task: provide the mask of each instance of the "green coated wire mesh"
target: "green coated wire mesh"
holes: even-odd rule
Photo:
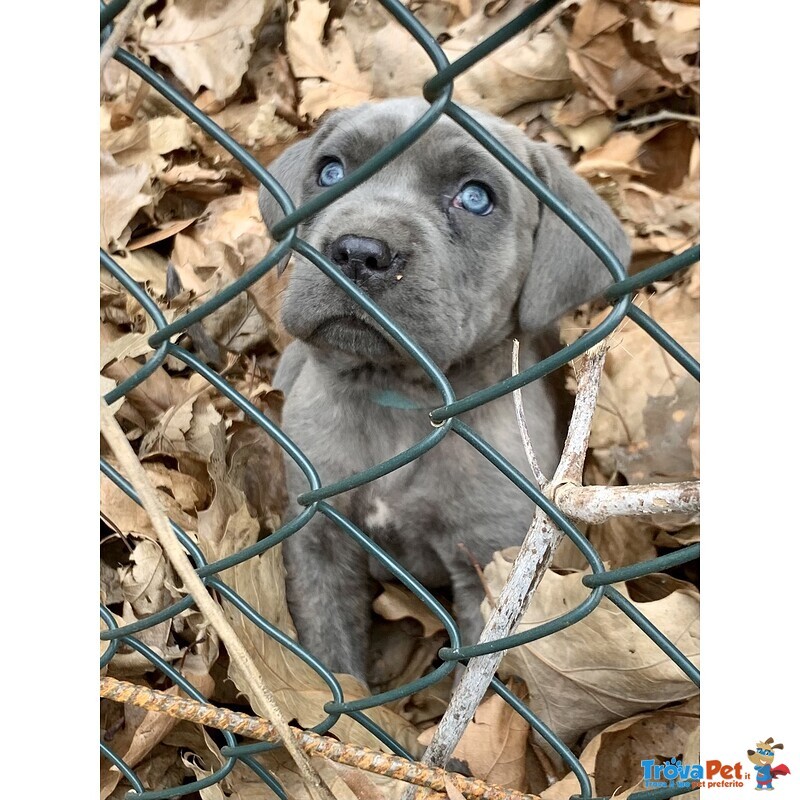
[[[592,571],[583,580],[587,597],[575,608],[547,625],[546,635],[576,623],[594,612],[603,597],[612,603],[660,647],[687,677],[699,686],[699,672],[689,657],[676,648],[613,584],[692,561],[699,557],[699,545],[690,545],[660,558],[608,572],[590,541],[534,485],[499,455],[458,417],[463,412],[538,379],[573,360],[627,321],[640,327],[681,365],[692,379],[699,380],[699,363],[646,313],[632,304],[633,293],[656,280],[662,280],[699,260],[699,246],[694,246],[630,278],[609,248],[525,166],[452,100],[453,80],[559,4],[554,0],[540,0],[451,64],[436,39],[399,0],[379,0],[385,11],[404,27],[429,58],[435,75],[418,89],[431,105],[428,111],[400,137],[352,175],[305,206],[294,208],[290,197],[259,162],[152,67],[122,48],[115,53],[116,61],[141,78],[243,165],[277,200],[286,216],[269,231],[276,245],[257,265],[194,310],[180,315],[166,313],[111,254],[101,249],[100,264],[143,309],[154,332],[148,338],[149,350],[140,367],[104,396],[109,404],[121,400],[164,364],[182,362],[254,422],[296,462],[308,480],[308,489],[299,499],[305,510],[259,542],[233,553],[204,553],[175,521],[173,526],[205,582],[253,624],[298,657],[321,677],[331,694],[320,703],[317,732],[327,732],[342,718],[366,729],[392,751],[408,757],[408,750],[364,711],[398,700],[449,675],[458,660],[514,647],[543,635],[538,628],[482,646],[460,647],[457,626],[445,608],[328,501],[341,492],[384,475],[434,448],[447,435],[459,435],[488,458],[555,521],[586,557]],[[297,225],[370,176],[414,142],[442,115],[448,115],[493,155],[573,230],[600,258],[615,282],[605,295],[614,306],[610,314],[574,342],[511,379],[467,397],[457,398],[439,368],[382,310],[298,235]],[[177,336],[234,299],[270,271],[291,251],[305,255],[344,289],[417,360],[441,392],[441,405],[430,412],[436,426],[426,438],[395,458],[332,486],[323,486],[314,465],[286,435],[278,424],[195,354],[176,343]],[[304,527],[317,513],[330,517],[350,537],[378,558],[397,579],[417,594],[440,621],[451,640],[440,651],[441,666],[416,682],[358,701],[347,701],[339,679],[274,624],[257,612],[226,579],[226,570],[263,554]],[[100,638],[108,644],[100,663],[106,667],[123,649],[139,655],[192,698],[205,699],[189,675],[152,646],[147,634],[164,622],[191,612],[191,602],[183,599],[155,610],[144,618],[123,626],[105,604],[100,613],[106,628]],[[292,795],[255,757],[267,745],[242,745],[232,734],[225,734],[220,750],[226,762],[191,782],[149,791],[145,780],[103,741],[100,752],[118,768],[135,796],[149,800],[188,795],[219,783],[240,761],[267,787],[264,796],[288,797]],[[582,800],[592,797],[590,777],[567,745],[495,677],[492,687],[545,739],[574,771]],[[101,473],[135,502],[136,494],[110,461],[101,459]],[[101,3],[101,32],[106,39],[125,2]],[[654,800],[683,793],[685,789],[641,791],[631,797]]]

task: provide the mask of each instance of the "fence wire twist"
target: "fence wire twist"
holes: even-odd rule
[[[631,302],[634,292],[700,260],[698,245],[630,277],[608,246],[525,165],[452,100],[453,80],[558,4],[558,0],[539,0],[453,63],[449,63],[438,42],[399,0],[378,0],[428,55],[437,73],[420,88],[430,107],[409,129],[347,177],[297,209],[284,189],[252,155],[148,66],[125,50],[117,49],[115,58],[165,97],[238,160],[273,196],[286,215],[269,230],[275,245],[266,257],[216,296],[169,324],[153,298],[102,248],[99,261],[141,305],[157,329],[148,340],[153,352],[142,367],[104,397],[109,404],[125,396],[172,356],[198,373],[256,423],[293,459],[308,480],[308,490],[297,498],[304,510],[264,540],[210,564],[197,545],[174,521],[171,525],[196,566],[197,574],[255,625],[315,670],[331,690],[331,700],[323,707],[328,716],[311,730],[321,734],[347,714],[400,756],[413,757],[363,711],[412,694],[446,677],[459,661],[525,644],[564,629],[591,614],[604,596],[632,620],[698,687],[700,671],[613,584],[661,571],[699,558],[699,543],[673,553],[611,571],[606,570],[596,549],[542,492],[458,416],[559,369],[609,335],[626,317],[634,321],[699,382],[699,363],[654,320]],[[513,377],[459,399],[436,364],[388,315],[323,255],[298,236],[297,226],[375,173],[420,138],[443,114],[454,120],[564,222],[599,258],[615,282],[604,294],[614,307],[605,319],[573,343]],[[344,480],[323,486],[314,465],[281,429],[205,363],[171,340],[254,284],[292,251],[310,260],[380,324],[423,369],[441,394],[441,405],[430,412],[432,432],[404,452]],[[473,446],[546,513],[583,554],[593,572],[582,579],[589,594],[577,607],[549,622],[499,640],[462,647],[458,627],[448,612],[420,583],[327,500],[390,473],[434,447],[451,431]],[[325,515],[404,584],[440,619],[451,644],[438,652],[443,664],[426,676],[396,689],[347,703],[336,676],[294,640],[263,618],[218,576],[220,572],[265,552],[303,528],[317,513]],[[161,790],[148,792],[133,770],[101,740],[101,753],[121,771],[139,800],[159,800],[187,795],[220,782],[233,768],[237,760],[247,765],[277,797],[287,800],[285,789],[253,756],[276,745],[262,744],[239,745],[235,735],[225,732],[224,766],[201,780]],[[109,663],[122,643],[138,652],[194,700],[206,701],[199,691],[174,667],[138,639],[136,635],[181,613],[193,604],[187,597],[132,624],[119,627],[109,609],[101,604],[100,614],[107,627],[99,637],[110,644],[101,658],[101,668]],[[579,783],[581,800],[592,798],[590,778],[572,751],[530,709],[495,677],[490,685],[564,759]],[[128,0],[112,0],[100,10],[101,41],[108,37],[115,17],[125,8]],[[101,457],[101,472],[138,504],[139,499],[127,480]],[[667,788],[634,793],[631,800],[659,800],[685,793],[689,789]]]

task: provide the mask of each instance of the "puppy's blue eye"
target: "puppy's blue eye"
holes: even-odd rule
[[[324,163],[319,171],[318,180],[318,185],[326,187],[331,186],[339,182],[344,178],[345,172],[343,164],[337,159],[331,158]]]
[[[482,216],[488,215],[493,210],[494,206],[489,189],[483,184],[476,182],[469,182],[464,185],[460,191],[453,199],[453,205],[474,214]]]

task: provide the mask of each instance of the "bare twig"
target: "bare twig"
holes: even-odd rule
[[[100,403],[101,432],[126,473],[151,521],[163,551],[201,612],[218,634],[225,646],[232,661],[239,666],[253,700],[265,711],[276,732],[276,737],[282,742],[293,759],[315,800],[336,800],[313,768],[307,755],[298,747],[293,734],[251,657],[219,607],[194,570],[170,525],[166,514],[144,470],[119,424],[102,396]]]
[[[294,744],[306,753],[375,774],[383,775],[444,793],[448,781],[469,800],[540,800],[537,796],[487,784],[482,781],[404,759],[393,754],[388,754],[340,741],[296,728],[289,728]],[[275,726],[265,719],[241,713],[108,677],[102,677],[100,684],[100,696],[116,702],[126,703],[151,711],[262,741],[276,742],[283,739]]]
[[[652,114],[619,122],[614,125],[614,131],[667,121],[683,121],[696,124],[700,123],[699,116],[676,112],[667,109],[664,109]]]
[[[531,441],[525,419],[521,388],[513,391],[514,406],[518,425],[525,453],[537,484],[540,488],[545,486],[547,480],[540,468]],[[516,337],[513,341],[512,358],[512,375],[517,376],[519,372],[519,341]]]
[[[608,345],[606,339],[586,352],[579,373],[575,402],[562,456],[552,481],[552,487],[557,487],[563,482],[581,483],[584,465],[591,429],[591,425],[596,407],[600,381]]]
[[[131,0],[123,11],[119,13],[114,22],[114,27],[109,37],[102,46],[100,53],[100,75],[118,47],[122,42],[139,9],[144,5],[145,0]]]

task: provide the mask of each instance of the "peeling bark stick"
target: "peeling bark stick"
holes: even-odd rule
[[[563,452],[553,480],[547,483],[540,469],[528,434],[520,390],[514,392],[515,410],[523,444],[533,475],[544,493],[571,518],[591,523],[601,522],[611,517],[674,513],[697,513],[700,505],[699,481],[629,486],[582,486],[581,481],[608,343],[604,341],[586,353],[580,367],[574,407]],[[562,533],[538,506],[534,517],[500,596],[479,639],[480,643],[495,641],[514,632],[549,566]],[[501,652],[471,659],[454,693],[452,699],[422,759],[424,764],[443,765],[449,759],[485,693],[502,657]],[[426,790],[406,791],[403,800],[420,800],[428,795]],[[518,343],[514,343],[511,372],[518,374]]]
[[[159,544],[197,606],[224,643],[230,657],[241,669],[251,696],[266,713],[276,732],[277,736],[293,759],[315,800],[336,800],[314,769],[307,755],[299,747],[291,730],[251,657],[222,611],[196,573],[170,525],[166,514],[144,470],[120,426],[104,399],[100,398],[100,418],[102,435],[115,455],[137,493],[158,537]]]
[[[698,513],[700,506],[699,481],[683,481],[685,482],[624,486],[582,486],[571,483],[565,483],[555,488],[552,493],[553,502],[570,518],[596,525],[616,516],[634,516],[682,513]]]
[[[525,612],[536,588],[549,567],[561,533],[542,510],[537,507],[533,520],[515,560],[506,583],[479,639],[480,644],[505,637],[514,631]],[[503,656],[503,651],[471,659],[428,748],[422,758],[422,763],[440,766],[447,763],[486,691]],[[563,453],[553,483],[557,484],[581,476],[607,347],[603,342],[587,352],[582,364],[574,408]],[[518,416],[523,442],[530,442],[520,398],[514,397],[519,406]],[[411,790],[406,793],[404,800],[427,797],[425,790]],[[531,447],[526,447],[532,470],[541,474]]]

